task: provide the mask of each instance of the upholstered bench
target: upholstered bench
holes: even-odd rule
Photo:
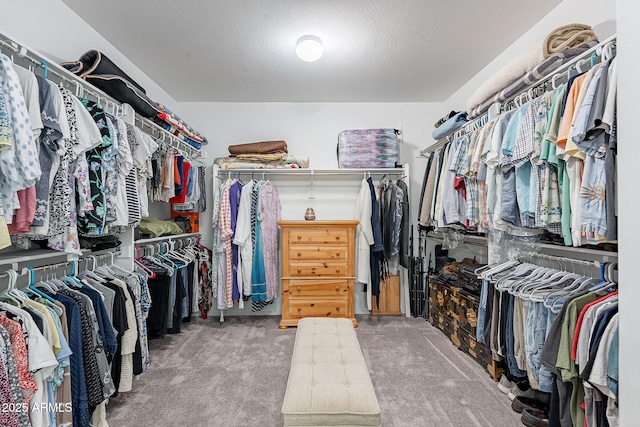
[[[304,318],[299,321],[286,391],[282,408],[284,426],[380,426],[380,410],[365,360],[359,345],[352,321],[345,318]]]

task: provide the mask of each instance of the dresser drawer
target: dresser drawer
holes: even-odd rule
[[[307,277],[311,278],[316,277],[343,277],[347,275],[348,269],[348,262],[292,262],[285,268],[288,268],[289,272],[283,272],[283,276],[300,277]]]
[[[301,243],[306,243],[329,244],[335,243],[348,242],[349,234],[349,229],[332,229],[297,229],[288,230],[288,241],[290,244]]]
[[[346,260],[348,248],[346,245],[325,245],[321,246],[315,245],[292,245],[289,248],[289,261],[302,260],[322,261],[326,260],[328,261],[335,260]]]
[[[288,293],[290,298],[299,297],[336,297],[341,296],[348,297],[350,288],[348,280],[283,280],[283,293]]]
[[[298,299],[291,296],[289,302],[289,313],[292,318],[315,317],[348,317],[348,299],[344,298],[338,298],[334,299],[330,298],[325,298],[321,301],[316,301],[312,299]]]

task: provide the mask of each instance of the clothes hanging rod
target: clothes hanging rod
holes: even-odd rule
[[[557,262],[560,264],[569,263],[577,265],[588,266],[595,267],[600,265],[597,261],[589,261],[577,259],[563,257],[551,255],[540,253],[531,253],[531,254],[523,256],[523,258],[527,258],[527,256],[534,258],[538,258],[552,261]]]
[[[490,114],[486,113],[468,122],[460,128],[454,131],[442,138],[438,140],[430,146],[424,149],[420,152],[420,156],[423,157],[438,150],[441,147],[459,137],[465,134],[472,132],[481,128],[488,123]]]
[[[435,142],[435,143],[424,149],[419,153],[419,157],[427,157],[433,153],[437,151],[451,141],[453,140],[452,135],[447,135],[447,136]]]
[[[249,174],[282,175],[299,175],[306,176],[329,175],[334,175],[338,176],[347,175],[361,175],[365,174],[378,175],[401,175],[405,173],[405,168],[400,168],[354,169],[311,169],[307,168],[285,169],[273,169],[263,168],[261,169],[218,169],[218,173],[220,177],[228,173],[232,175],[235,174]]]
[[[535,244],[535,247],[545,251],[575,254],[581,254],[600,257],[605,259],[618,257],[618,252],[614,251],[609,251],[605,249],[595,249],[579,247],[557,245],[545,243]],[[488,239],[486,236],[470,234],[465,234],[463,242],[471,244],[484,245],[488,245]],[[434,239],[443,240],[444,237],[441,231],[429,231],[426,237]],[[554,256],[554,255],[541,254],[541,255]]]
[[[177,235],[163,236],[155,238],[144,239],[136,240],[134,245],[143,245],[156,242],[169,241],[177,240],[196,237],[200,237],[201,233],[199,231],[194,233],[189,233]]]
[[[189,145],[150,120],[137,114],[135,116],[135,121],[139,124],[139,128],[153,138],[162,143],[176,150],[186,157],[196,160],[202,157],[201,151]]]

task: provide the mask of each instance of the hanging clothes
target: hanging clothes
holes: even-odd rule
[[[611,58],[593,66],[588,72],[571,77],[567,83],[532,98],[522,105],[501,114],[481,127],[454,135],[452,142],[434,153],[425,172],[420,213],[420,226],[429,227],[429,207],[436,228],[460,228],[470,231],[499,230],[514,234],[532,236],[547,232],[557,235],[569,246],[609,243],[616,240],[615,180],[615,140],[611,143],[612,131],[615,126],[616,58]],[[430,189],[433,181],[433,196]]]
[[[371,221],[373,233],[373,245],[370,246],[370,259],[371,281],[371,295],[375,297],[377,306],[379,299],[382,264],[384,260],[384,251],[382,229],[380,219],[380,211],[378,201],[372,179],[369,177],[367,180],[371,197],[372,206],[371,213]]]
[[[239,301],[239,308],[244,308],[244,301],[248,299],[251,295],[251,273],[254,249],[251,234],[252,227],[251,220],[251,197],[255,182],[253,179],[242,187],[236,222],[236,226],[233,243],[238,247],[239,253],[239,260],[237,269],[238,275],[238,293],[243,296]]]
[[[602,278],[594,278],[533,265],[509,261],[500,265],[491,266],[481,274],[484,280],[482,296],[485,297],[484,287],[489,286],[495,290],[492,313],[482,313],[483,323],[490,316],[491,333],[484,326],[481,331],[485,345],[490,347],[495,357],[505,358],[507,362],[507,374],[534,389],[552,395],[552,403],[549,414],[550,425],[584,426],[585,420],[588,425],[601,426],[604,419],[610,425],[617,425],[617,388],[608,379],[609,366],[617,363],[614,335],[617,328],[617,285],[601,270]],[[611,351],[615,355],[609,360]]]
[[[407,185],[402,179],[398,179],[396,184],[401,194],[400,207],[400,223],[399,227],[400,231],[398,240],[399,258],[399,264],[403,267],[409,269],[409,259],[410,255],[409,250],[409,242],[411,235],[410,209],[409,198],[409,190]]]
[[[356,228],[356,259],[355,263],[356,269],[356,275],[355,282],[362,283],[367,294],[367,301],[368,309],[371,310],[371,279],[370,248],[374,241],[372,222],[372,197],[367,180],[363,179],[361,185],[360,191],[356,201],[356,208],[355,217],[359,222]]]
[[[261,237],[263,248],[266,290],[266,301],[272,301],[278,297],[279,273],[279,265],[278,236],[279,230],[277,222],[281,219],[281,209],[279,195],[276,187],[269,180],[260,186],[257,217],[260,225]]]

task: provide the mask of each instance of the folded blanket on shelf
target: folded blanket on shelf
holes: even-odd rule
[[[474,108],[483,103],[499,91],[515,82],[533,69],[549,57],[592,41],[597,41],[595,34],[588,25],[573,24],[554,29],[544,40],[538,41],[530,46],[518,56],[514,58],[480,85],[467,102],[467,111],[471,112]]]
[[[309,168],[309,158],[301,156],[293,156],[286,153],[280,153],[278,154],[245,154],[232,157],[223,157],[215,159],[214,164],[223,169],[254,169],[273,168],[280,169]]]
[[[277,140],[275,141],[266,141],[232,145],[228,146],[229,154],[233,156],[244,154],[264,154],[283,153],[287,153],[288,150],[286,142],[282,140]]]
[[[467,112],[459,112],[451,118],[435,129],[432,133],[432,137],[436,140],[438,140],[448,135],[463,126],[467,121]]]
[[[597,37],[590,26],[582,24],[570,24],[557,28],[547,35],[543,44],[543,53],[545,58],[562,51],[597,39]]]
[[[471,110],[468,116],[471,119],[479,116],[488,110],[491,105],[496,102],[501,103],[512,97],[520,92],[528,86],[538,81],[564,64],[597,44],[597,41],[591,41],[577,47],[568,49],[550,56],[544,60],[521,78],[514,82]]]

